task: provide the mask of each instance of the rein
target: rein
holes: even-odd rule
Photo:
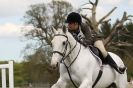
[[[64,64],[66,68],[70,79],[75,88],[79,88],[78,87],[74,82],[70,73],[69,69],[73,63],[74,63],[78,56],[80,52],[81,48],[81,44],[80,43],[80,47],[79,51],[77,55],[70,65],[68,67],[64,61],[63,59],[63,64]],[[76,44],[77,46],[77,41]],[[74,49],[74,48],[73,47],[73,49]]]

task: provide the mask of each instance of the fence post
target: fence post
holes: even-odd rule
[[[14,79],[13,66],[13,61],[9,61],[8,65],[9,63],[9,88],[14,88]]]
[[[14,79],[13,66],[13,61],[9,61],[8,64],[0,64],[0,68],[2,71],[2,76],[1,74],[2,78],[2,88],[6,88],[7,87],[6,84],[6,69],[9,69],[9,88],[14,88]]]
[[[2,78],[2,88],[6,88],[6,69],[4,68],[0,69],[2,70],[2,76],[1,74]]]

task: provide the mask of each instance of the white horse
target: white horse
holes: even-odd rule
[[[52,45],[54,53],[53,54],[51,62],[51,66],[56,67],[59,62],[60,64],[59,64],[60,76],[58,80],[51,88],[68,88],[67,86],[71,81],[65,65],[63,63],[60,63],[62,60],[66,64],[70,72],[72,79],[76,85],[77,86],[79,86],[76,88],[92,88],[92,86],[96,79],[98,75],[99,71],[101,67],[101,61],[96,58],[91,52],[90,49],[83,46],[75,40],[73,36],[65,29],[65,30],[62,29],[54,30],[55,35],[52,41]],[[127,88],[127,74],[125,70],[124,74],[120,74],[113,69],[113,68],[108,65],[103,65],[103,73],[100,79],[94,88],[104,88],[108,87],[112,82],[116,83],[117,88]],[[109,52],[109,53],[114,60],[117,64],[119,66],[123,66],[124,68],[124,65],[120,57],[113,53]],[[69,56],[69,58],[66,57]]]

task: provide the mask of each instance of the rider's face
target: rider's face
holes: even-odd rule
[[[71,30],[77,30],[79,26],[79,24],[75,22],[72,22],[68,23],[68,29]]]

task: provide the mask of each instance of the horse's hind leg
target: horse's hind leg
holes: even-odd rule
[[[117,88],[127,88],[127,82],[128,84],[127,80],[127,76],[126,72],[123,74],[119,74],[119,76],[118,76],[116,84]]]
[[[63,81],[60,77],[58,80],[51,88],[66,88],[67,84],[67,82]]]

